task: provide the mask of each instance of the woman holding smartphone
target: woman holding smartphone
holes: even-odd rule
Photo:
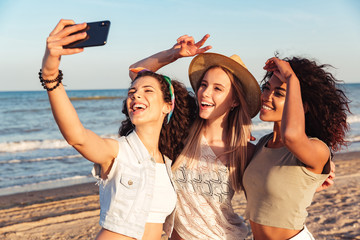
[[[163,224],[166,218],[172,223],[172,215],[176,202],[176,196],[171,179],[171,161],[168,157],[173,158],[178,155],[193,119],[192,111],[197,109],[194,100],[183,85],[165,76],[150,72],[140,73],[133,81],[128,91],[128,95],[123,104],[123,112],[126,116],[119,130],[121,137],[117,139],[102,138],[82,125],[75,110],[70,101],[62,84],[62,73],[59,69],[60,60],[63,55],[70,55],[82,52],[80,48],[64,49],[65,45],[86,38],[86,33],[73,34],[85,28],[86,24],[76,24],[71,20],[61,20],[47,39],[47,45],[39,77],[43,86],[48,92],[49,100],[54,117],[59,128],[66,141],[88,160],[95,163],[93,173],[98,179],[100,186],[100,224],[102,228],[97,237],[98,240],[109,239],[119,240],[138,239],[149,240],[160,239],[163,231]],[[175,131],[179,134],[174,135],[170,133]]]

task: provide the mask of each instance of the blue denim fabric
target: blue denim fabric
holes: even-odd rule
[[[95,163],[92,172],[94,177],[98,179],[100,198],[100,219],[99,224],[105,229],[131,237],[141,239],[143,235],[153,195],[155,179],[155,169],[156,163],[134,131],[127,136],[119,138],[119,152],[108,175],[107,179],[101,179],[100,174],[101,170],[99,165]],[[173,221],[174,214],[172,214],[165,220],[171,225],[167,225],[167,233],[171,235],[174,219]],[[170,179],[172,178],[171,167],[171,160],[164,156],[166,166]]]

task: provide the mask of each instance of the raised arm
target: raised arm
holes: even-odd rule
[[[264,70],[271,71],[283,82],[287,84],[285,102],[281,124],[281,133],[282,141],[291,152],[296,155],[298,159],[311,169],[314,173],[321,173],[330,156],[329,148],[321,141],[316,139],[309,139],[305,131],[305,114],[301,94],[300,84],[299,80],[288,62],[275,58],[271,58],[266,63]]]
[[[199,42],[195,43],[194,38],[190,36],[186,35],[182,36],[177,39],[177,43],[171,48],[167,50],[162,51],[144,59],[137,62],[133,64],[128,68],[135,69],[139,67],[147,69],[155,72],[164,66],[173,62],[180,58],[184,57],[188,57],[197,55],[211,49],[211,46],[202,47],[210,35],[206,34]],[[132,71],[129,71],[130,78],[133,79],[136,77],[136,73]]]
[[[86,23],[76,25],[72,20],[60,20],[60,21],[47,39],[46,49],[42,64],[42,73],[40,76],[45,80],[43,83],[48,90],[48,95],[54,117],[59,128],[66,141],[87,159],[93,162],[101,164],[104,169],[106,169],[111,165],[112,161],[116,156],[118,149],[116,140],[110,139],[103,139],[91,131],[83,127],[73,106],[70,101],[62,84],[57,82],[47,82],[45,81],[56,79],[58,78],[60,61],[62,55],[69,55],[79,53],[83,51],[83,49],[65,49],[63,46],[86,37],[86,33],[71,34],[83,29],[86,27]],[[69,25],[73,25],[75,26],[65,27]]]

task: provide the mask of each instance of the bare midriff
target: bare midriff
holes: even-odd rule
[[[251,228],[254,238],[254,240],[272,240],[285,239],[289,239],[293,237],[298,234],[301,230],[295,230],[282,228],[267,226],[256,223],[250,220]]]
[[[142,238],[142,240],[160,240],[161,238],[162,233],[163,225],[162,223],[146,223],[145,228],[144,234]],[[98,235],[97,234],[96,240],[134,240],[135,238],[130,237],[117,233],[110,231],[106,229],[102,228]]]

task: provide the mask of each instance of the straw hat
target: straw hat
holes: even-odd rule
[[[260,97],[261,93],[259,85],[253,75],[249,72],[239,56],[233,55],[230,57],[215,53],[203,53],[196,56],[191,62],[189,68],[189,76],[192,88],[196,91],[196,87],[200,79],[209,68],[216,65],[223,67],[227,69],[239,79],[244,90],[245,96],[244,96],[247,103],[250,115],[252,117],[256,116],[260,109],[261,102]]]

